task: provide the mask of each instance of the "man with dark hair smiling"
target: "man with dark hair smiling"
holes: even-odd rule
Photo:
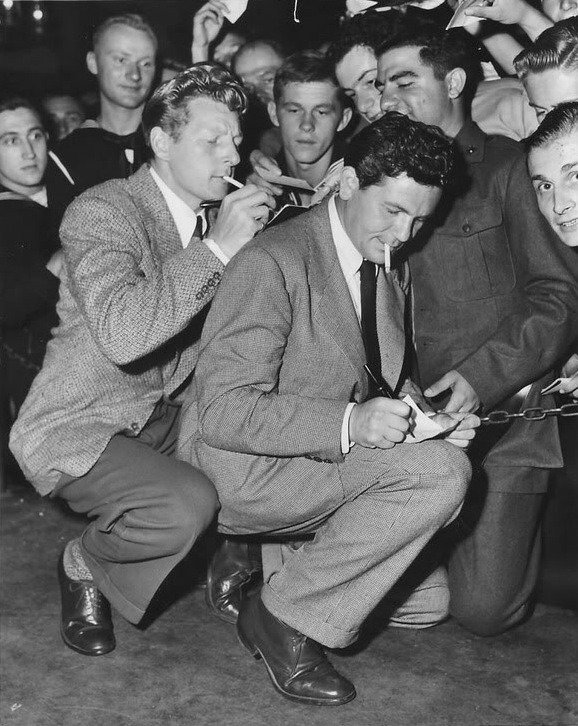
[[[554,365],[578,331],[578,264],[557,241],[537,208],[526,167],[521,145],[501,136],[487,137],[470,119],[467,92],[471,60],[460,30],[416,30],[409,26],[381,46],[378,59],[378,82],[383,112],[400,112],[414,119],[436,125],[453,138],[465,171],[462,185],[420,247],[410,255],[414,301],[414,325],[419,372],[426,395],[437,399],[445,411],[512,410],[555,402],[539,393],[554,376]],[[481,635],[494,635],[520,622],[531,610],[540,552],[539,522],[550,469],[562,466],[556,420],[537,421],[516,420],[507,427],[486,429],[477,439],[471,453],[478,465],[460,520],[459,540],[449,555],[450,612],[466,627]]]
[[[301,546],[284,546],[282,561],[274,568],[264,561],[264,587],[242,600],[236,628],[242,644],[256,657],[263,657],[275,688],[290,700],[316,705],[340,705],[355,697],[355,687],[328,662],[322,647],[344,647],[354,642],[365,619],[435,533],[457,514],[470,473],[467,459],[458,448],[468,446],[479,418],[457,413],[428,419],[443,440],[421,440],[414,436],[412,399],[426,403],[405,372],[407,279],[404,263],[396,264],[397,253],[427,223],[452,175],[451,142],[437,130],[395,114],[375,123],[356,135],[345,158],[338,195],[292,220],[268,231],[236,257],[228,268],[205,323],[198,366],[181,425],[178,455],[204,470],[217,487],[221,504],[219,530],[230,535],[280,535],[293,540],[308,532],[316,535]],[[391,397],[379,396],[374,378]]]
[[[201,326],[227,261],[263,226],[268,213],[266,193],[248,185],[229,194],[226,179],[239,161],[240,117],[245,108],[246,95],[234,75],[214,63],[194,66],[158,88],[144,109],[143,125],[154,159],[126,180],[112,180],[86,191],[69,206],[61,228],[65,262],[59,309],[60,321],[41,369],[11,431],[11,448],[27,477],[41,493],[62,498],[75,511],[93,518],[82,535],[66,544],[58,565],[62,604],[61,633],[65,643],[80,654],[96,656],[110,652],[115,646],[109,602],[131,622],[139,622],[157,588],[212,520],[218,505],[214,489],[202,472],[174,458],[181,394],[194,372]],[[223,200],[218,213],[206,217],[200,204],[205,200]]]

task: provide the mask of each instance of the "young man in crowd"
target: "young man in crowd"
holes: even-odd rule
[[[196,363],[199,336],[208,305],[220,281],[225,264],[263,226],[268,213],[266,192],[249,185],[227,196],[228,183],[222,177],[231,174],[239,161],[240,119],[247,97],[235,77],[217,65],[205,64],[187,70],[159,88],[144,109],[143,128],[154,159],[126,180],[112,180],[87,191],[72,203],[60,228],[66,264],[60,291],[59,322],[42,367],[11,431],[11,448],[27,478],[41,493],[60,497],[75,511],[93,518],[83,535],[67,544],[58,565],[62,602],[61,632],[65,643],[80,654],[97,656],[112,651],[115,645],[109,602],[131,622],[139,622],[159,585],[210,523],[218,506],[214,487],[200,471],[173,457],[180,409],[179,395],[191,379]],[[207,219],[200,207],[203,200],[223,200],[218,212]]]
[[[414,298],[414,331],[419,371],[426,395],[437,398],[445,411],[510,410],[551,403],[539,390],[553,377],[552,368],[578,330],[578,261],[558,241],[538,210],[525,165],[523,150],[517,143],[502,137],[486,137],[470,118],[467,99],[471,59],[459,31],[419,31],[408,27],[381,47],[378,59],[378,83],[384,113],[395,111],[438,126],[455,140],[466,176],[432,232],[410,257]],[[539,559],[539,525],[549,469],[562,466],[555,418],[537,422],[518,420],[502,428],[487,428],[478,439],[472,456],[479,466],[460,519],[460,539],[449,553],[449,586],[452,614],[466,627],[482,636],[498,633],[521,621],[529,613]]]
[[[563,243],[578,252],[578,101],[557,105],[543,120],[539,128],[527,141],[529,171],[540,211]],[[572,395],[574,399],[578,399],[578,352],[573,354],[562,369],[562,376],[569,378],[559,388],[560,392]]]
[[[276,74],[273,93],[275,98],[268,105],[269,114],[274,125],[279,128],[282,148],[276,160],[282,173],[307,183],[312,190],[322,181],[332,163],[343,157],[344,144],[339,142],[338,135],[349,123],[352,113],[347,106],[341,90],[333,72],[332,67],[323,54],[315,51],[302,51],[287,58]],[[308,206],[312,193],[285,189],[277,200],[278,207],[287,202]],[[258,179],[256,174],[252,179],[257,183]]]
[[[436,420],[452,432],[438,431],[444,439],[410,444],[410,406],[401,399],[405,391],[424,404],[420,391],[405,374],[405,265],[387,272],[386,253],[409,243],[431,216],[451,175],[451,142],[437,130],[393,114],[360,132],[347,152],[338,196],[265,233],[232,262],[214,299],[204,327],[196,380],[183,413],[178,455],[204,469],[217,488],[221,504],[220,531],[238,535],[258,534],[297,538],[316,532],[305,544],[283,547],[283,560],[266,570],[263,587],[242,600],[236,629],[242,644],[256,657],[263,657],[276,690],[291,700],[312,705],[341,705],[355,697],[355,686],[329,664],[322,646],[343,648],[356,640],[363,621],[436,532],[456,514],[470,475],[469,463],[458,447],[467,446],[479,421],[475,416],[454,413]],[[380,396],[363,366],[367,363],[377,381],[383,377],[395,398]]]
[[[138,169],[146,158],[146,145],[140,124],[144,105],[151,91],[156,69],[157,40],[153,30],[141,16],[134,14],[124,14],[110,17],[97,27],[93,34],[92,47],[86,58],[88,69],[96,78],[99,87],[100,109],[96,119],[88,121],[55,147],[53,159],[56,163],[49,167],[47,178],[48,197],[53,225],[57,229],[66,208],[72,199],[86,189],[110,179],[125,178]]]
[[[563,102],[578,101],[578,16],[561,21],[543,32],[533,44],[515,59],[516,71],[523,82],[530,104],[540,122],[552,108]]]
[[[52,327],[58,322],[55,309],[58,298],[59,274],[62,262],[61,252],[52,254],[53,244],[47,237],[48,215],[44,177],[48,159],[47,136],[38,111],[27,99],[20,97],[0,98],[0,225],[2,240],[0,247],[0,321],[2,364],[2,389],[0,393],[1,404],[13,411],[18,411],[26,396],[34,377],[40,369]]]

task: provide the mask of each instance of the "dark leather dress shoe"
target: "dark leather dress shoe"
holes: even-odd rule
[[[342,705],[356,697],[356,690],[352,683],[338,673],[329,662],[322,647],[317,643],[273,616],[264,606],[259,593],[254,593],[242,604],[237,626],[237,634],[242,645],[256,658],[262,658],[275,688],[284,696],[290,700],[313,705]]]
[[[222,537],[207,569],[207,578],[205,598],[207,605],[212,613],[224,621],[231,623],[236,623],[238,617],[240,605],[250,590],[262,581],[262,569],[259,557],[260,549],[259,545]]]
[[[58,561],[58,574],[62,601],[61,634],[66,645],[82,655],[96,656],[111,652],[116,644],[113,629],[110,604],[91,581],[77,581],[68,577],[63,567],[63,554]]]

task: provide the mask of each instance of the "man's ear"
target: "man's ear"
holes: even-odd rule
[[[277,114],[277,110],[275,101],[269,101],[267,105],[268,114],[274,126],[278,127],[279,125]]]
[[[341,172],[339,190],[339,197],[345,201],[349,200],[359,189],[359,181],[355,170],[350,166],[345,166]]]
[[[169,156],[169,147],[170,137],[161,127],[155,126],[150,130],[150,145],[155,157],[168,162]]]
[[[454,100],[460,97],[465,87],[467,79],[466,71],[463,68],[457,67],[447,73],[445,79],[446,87],[448,91],[448,95],[450,99]]]
[[[352,117],[352,108],[346,107],[343,111],[341,120],[336,130],[338,132],[342,131],[349,123]]]
[[[86,64],[88,69],[91,74],[96,75],[98,74],[98,66],[95,53],[93,51],[89,51],[86,56]]]

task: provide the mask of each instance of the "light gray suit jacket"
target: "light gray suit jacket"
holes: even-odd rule
[[[221,502],[220,525],[223,530],[241,533],[283,529],[283,500],[292,520],[307,519],[311,511],[320,511],[341,501],[342,490],[335,462],[343,462],[340,434],[346,406],[351,401],[361,402],[367,397],[367,376],[363,367],[366,359],[359,323],[335,249],[326,204],[321,205],[257,237],[229,263],[205,324],[200,355],[191,392],[183,407],[179,453],[182,459],[201,466],[216,486]],[[403,282],[396,280],[389,285],[389,299],[378,289],[378,321],[384,378],[395,388],[401,375],[405,344],[404,323],[405,294]],[[307,497],[302,496],[303,482],[307,482]],[[274,483],[276,504],[270,503]]]
[[[93,466],[114,434],[138,435],[160,398],[173,395],[194,370],[205,308],[220,281],[223,265],[201,240],[193,239],[184,251],[176,226],[160,191],[146,165],[127,180],[113,180],[85,191],[69,206],[60,230],[67,266],[61,282],[58,310],[60,322],[49,344],[42,370],[35,380],[11,433],[11,448],[26,475],[42,494],[51,491],[64,474],[79,478]]]

